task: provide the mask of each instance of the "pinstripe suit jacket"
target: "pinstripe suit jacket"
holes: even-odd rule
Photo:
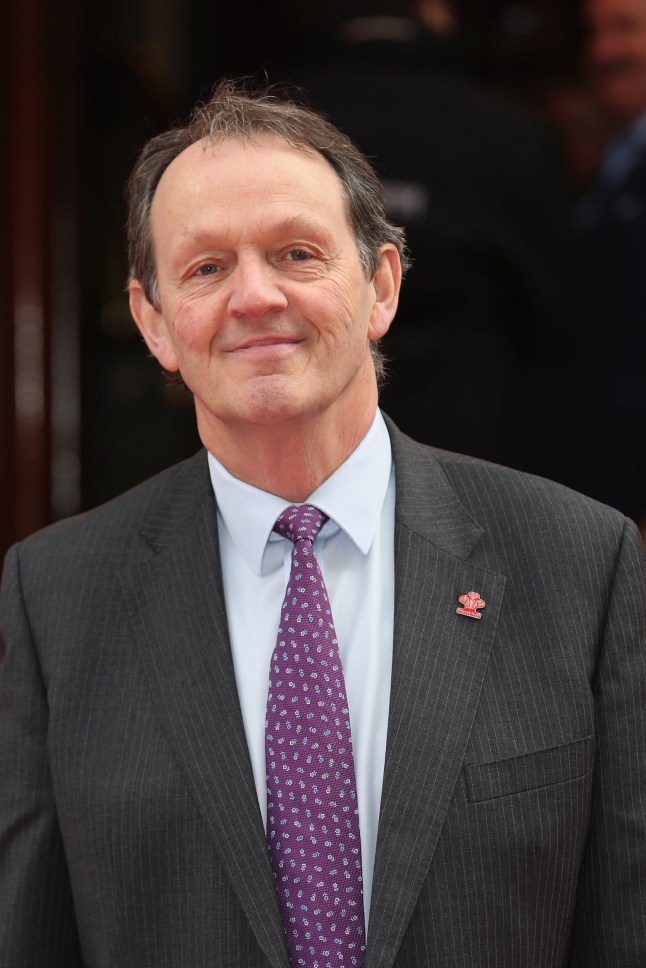
[[[397,476],[395,641],[388,738],[366,968],[602,968],[643,968],[646,964],[646,574],[636,530],[619,514],[554,485],[474,460],[422,448],[392,429]],[[221,583],[214,502],[203,452],[94,512],[36,535],[8,553],[3,581],[0,686],[0,963],[3,968],[269,968],[287,968],[287,957],[236,692]],[[477,590],[487,603],[480,622],[455,614],[459,594]]]

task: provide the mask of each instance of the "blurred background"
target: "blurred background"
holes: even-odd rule
[[[392,364],[382,403],[408,433],[428,442],[531,470],[575,486],[641,520],[646,512],[646,373],[646,264],[646,133],[631,139],[646,111],[646,0],[528,0],[519,4],[495,0],[297,3],[293,0],[93,0],[9,0],[0,13],[3,149],[0,155],[0,549],[50,522],[95,506],[198,448],[190,396],[162,376],[137,335],[127,307],[123,185],[143,142],[185,115],[219,78],[242,76],[296,84],[306,100],[332,117],[373,159],[383,179],[390,217],[408,229],[413,262],[398,321],[385,348]]]

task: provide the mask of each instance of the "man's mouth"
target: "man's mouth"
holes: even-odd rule
[[[299,337],[280,335],[268,335],[266,336],[251,338],[234,346],[229,352],[244,355],[250,355],[268,353],[272,352],[283,353],[287,352],[301,343],[302,341]]]

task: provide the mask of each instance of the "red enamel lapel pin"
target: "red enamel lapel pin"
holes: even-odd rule
[[[456,613],[480,620],[483,616],[477,610],[485,607],[486,603],[477,592],[472,591],[467,594],[459,597],[459,600],[463,607],[457,608]]]

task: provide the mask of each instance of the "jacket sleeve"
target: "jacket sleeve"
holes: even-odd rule
[[[643,968],[646,964],[646,569],[643,552],[637,530],[631,522],[626,522],[609,597],[605,632],[593,686],[595,696],[597,751],[590,829],[580,874],[571,959],[571,968]]]
[[[0,964],[5,968],[76,968],[82,965],[74,916],[74,908],[49,772],[47,748],[48,713],[47,700],[21,588],[19,550],[17,545],[7,555],[0,594]]]

